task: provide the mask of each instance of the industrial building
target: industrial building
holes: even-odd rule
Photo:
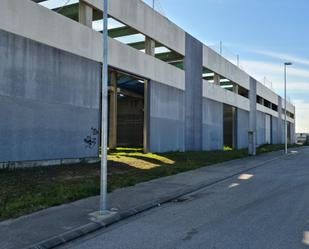
[[[252,134],[250,141],[256,145],[284,143],[284,100],[278,95],[235,65],[157,12],[140,0],[109,0],[109,100],[109,147],[124,146],[143,147],[145,151],[157,152],[180,151],[221,150],[226,146],[236,149],[249,147],[249,133]],[[100,101],[102,53],[102,0],[73,0],[66,6],[45,7],[54,0],[1,0],[0,17],[0,135],[0,163],[27,161],[90,158],[98,158],[100,139]],[[295,133],[295,107],[289,102],[286,109],[288,116],[288,137],[290,142],[294,141]]]

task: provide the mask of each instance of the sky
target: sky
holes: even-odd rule
[[[155,0],[156,9],[184,30],[215,50],[219,52],[219,45],[221,40],[223,45],[223,56],[227,58],[236,64],[237,55],[239,55],[241,68],[261,82],[265,84],[283,97],[283,62],[290,61],[294,64],[287,69],[287,97],[296,105],[296,132],[309,132],[309,30],[308,26],[309,14],[309,0],[303,0],[179,0]],[[56,4],[68,2],[66,0],[52,0]],[[152,0],[144,0],[147,4],[152,4]],[[74,3],[79,0],[70,0]]]
[[[223,45],[223,55],[236,63],[237,54],[239,55],[241,68],[261,82],[272,88],[277,93],[283,96],[284,83],[283,65],[284,61],[290,61],[294,64],[287,69],[287,94],[289,98],[296,106],[296,132],[309,132],[309,30],[308,26],[309,16],[309,0],[303,0],[189,0],[156,0],[155,5],[158,11],[163,14],[180,27],[210,47],[218,51],[221,40]],[[144,0],[151,5],[153,0]]]

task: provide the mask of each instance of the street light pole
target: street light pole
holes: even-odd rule
[[[100,188],[100,215],[104,215],[108,213],[107,206],[107,122],[108,100],[108,0],[103,0],[103,56],[102,75],[102,79],[101,112],[101,165]]]
[[[284,65],[284,96],[285,102],[284,107],[285,111],[284,132],[285,130],[284,134],[285,150],[285,154],[288,154],[287,143],[287,102],[286,85],[286,67],[290,65],[292,65],[292,63],[290,62],[285,62]]]

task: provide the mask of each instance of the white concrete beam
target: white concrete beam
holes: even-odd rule
[[[249,89],[249,75],[226,59],[205,45],[203,47],[203,66],[220,75],[230,80],[247,89]]]
[[[177,88],[183,90],[185,89],[185,75],[184,71],[180,69],[166,63],[162,61],[126,45],[114,39],[110,38],[109,41],[109,48],[111,52],[109,55],[109,64],[114,67],[118,68],[127,72],[130,72],[147,79],[151,79],[158,82]]]
[[[48,9],[31,1],[25,0],[2,0],[0,11],[0,29],[22,36],[47,45],[78,55],[95,61],[102,62],[102,34]],[[109,65],[130,73],[135,74],[144,78],[152,79],[161,83],[169,85],[183,90],[185,85],[184,75],[184,71],[126,45],[110,37],[109,42]]]
[[[208,82],[208,81],[204,80],[203,83],[203,97],[210,99],[233,106],[246,111],[249,111],[250,109],[249,99],[234,93],[219,86]]]
[[[177,52],[182,55],[185,55],[185,32],[179,27],[163,16],[159,13],[155,11],[141,0],[109,0],[109,10],[108,8],[109,15],[123,23],[137,30],[143,34],[154,39],[162,44],[167,47]],[[97,9],[102,10],[102,0],[82,0]]]
[[[264,85],[261,83],[257,81],[257,95],[261,96],[262,98],[267,100],[277,105],[278,105],[278,98],[277,94],[275,94],[272,90],[268,88]]]

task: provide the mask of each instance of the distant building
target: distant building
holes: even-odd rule
[[[305,142],[308,141],[309,143],[309,133],[296,133],[296,143],[301,144],[307,143]]]

